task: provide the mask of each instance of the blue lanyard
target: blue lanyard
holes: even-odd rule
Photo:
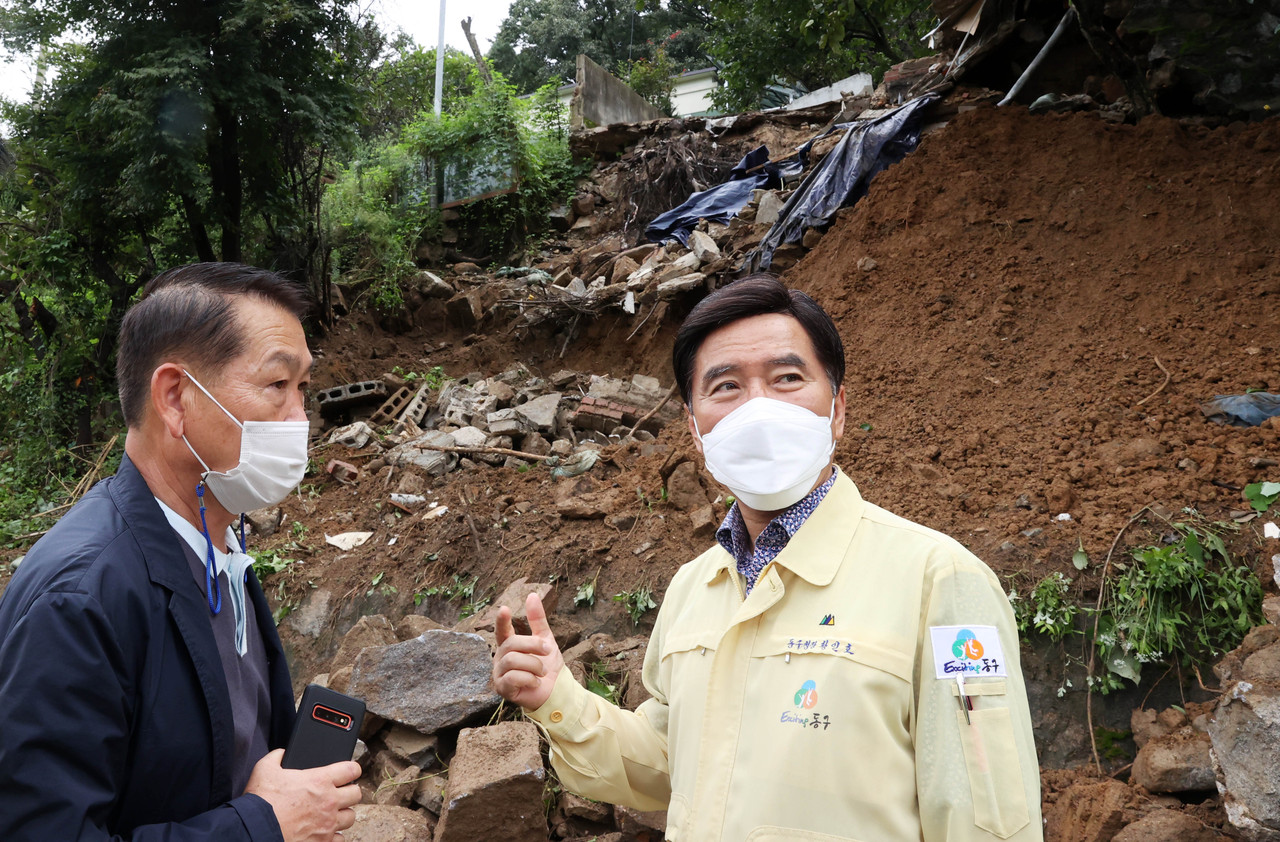
[[[216,615],[220,613],[222,602],[222,598],[215,569],[215,557],[214,550],[207,525],[206,512],[204,501],[204,482],[199,482],[196,487],[203,532],[207,545],[207,554],[205,566],[206,578],[206,593],[209,606],[212,614]],[[241,552],[245,552],[245,518],[243,512],[240,517],[240,529],[239,540]]]

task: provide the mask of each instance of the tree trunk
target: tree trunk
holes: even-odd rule
[[[240,262],[242,258],[242,232],[243,190],[239,152],[239,133],[235,114],[228,104],[219,102],[214,104],[215,126],[210,151],[211,188],[221,230],[221,259],[225,261]]]
[[[201,210],[189,192],[183,191],[180,196],[183,210],[183,215],[186,221],[191,239],[200,262],[212,262],[217,259],[208,236]]]

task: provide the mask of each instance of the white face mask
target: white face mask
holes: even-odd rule
[[[802,499],[813,487],[821,473],[829,464],[835,446],[830,417],[822,417],[801,406],[769,398],[760,397],[751,399],[728,414],[707,434],[698,433],[707,467],[717,481],[729,489],[745,505],[757,511],[774,511],[786,508]]]
[[[183,440],[205,470],[203,480],[223,507],[231,513],[243,513],[274,505],[285,499],[304,477],[308,460],[307,452],[309,425],[308,421],[284,422],[239,421],[227,410],[187,371],[187,377],[235,423],[241,428],[241,446],[239,462],[235,468],[225,472],[212,472],[183,434]]]

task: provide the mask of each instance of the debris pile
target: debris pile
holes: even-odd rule
[[[533,462],[544,462],[562,477],[584,472],[596,461],[584,456],[627,438],[651,442],[656,432],[679,415],[679,405],[668,401],[674,390],[663,391],[658,379],[639,374],[625,380],[564,370],[545,380],[517,367],[488,378],[477,372],[455,380],[442,380],[435,389],[427,383],[414,390],[403,384],[365,419],[350,420],[371,407],[363,396],[388,392],[385,381],[366,381],[325,390],[319,405],[321,425],[338,418],[350,422],[326,432],[325,444],[343,446],[371,458],[363,470],[375,473],[413,467],[434,478],[458,469],[474,467],[477,461],[509,468],[526,468]],[[354,482],[360,470],[347,462],[332,459],[326,471],[341,482]],[[377,426],[389,426],[389,432],[379,436]],[[395,374],[387,374],[386,380],[400,381]]]

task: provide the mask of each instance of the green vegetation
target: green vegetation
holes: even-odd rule
[[[644,584],[631,591],[624,591],[616,594],[612,597],[613,601],[622,603],[632,621],[634,626],[638,626],[642,617],[648,612],[658,607],[652,596],[651,589],[648,584]]]
[[[575,593],[574,602],[575,607],[590,607],[594,606],[596,599],[595,591],[600,572],[599,569],[593,579],[580,585]]]
[[[618,685],[610,680],[612,678],[605,663],[598,661],[587,666],[586,688],[597,695],[616,705],[620,706],[621,702]]]
[[[678,72],[676,66],[662,46],[655,49],[652,58],[640,58],[623,64],[621,68],[621,77],[631,89],[664,114],[671,115],[675,109],[671,98],[674,91],[673,75]]]
[[[1128,560],[1111,563],[1115,575],[1103,582],[1103,593],[1096,606],[1083,607],[1069,597],[1072,580],[1056,571],[1040,581],[1026,598],[1011,590],[1009,595],[1021,635],[1041,634],[1058,643],[1072,635],[1082,635],[1086,645],[1082,656],[1066,656],[1077,665],[1087,662],[1091,646],[1097,666],[1087,679],[1089,688],[1105,694],[1124,686],[1124,681],[1140,682],[1144,665],[1155,663],[1195,670],[1238,645],[1250,629],[1262,622],[1262,587],[1248,564],[1232,559],[1223,536],[1238,530],[1237,524],[1206,521],[1193,510],[1184,510],[1184,519],[1159,523],[1168,530],[1161,542],[1131,549]],[[1080,570],[1089,563],[1082,546],[1073,559]],[[1058,695],[1072,685],[1066,680]]]

